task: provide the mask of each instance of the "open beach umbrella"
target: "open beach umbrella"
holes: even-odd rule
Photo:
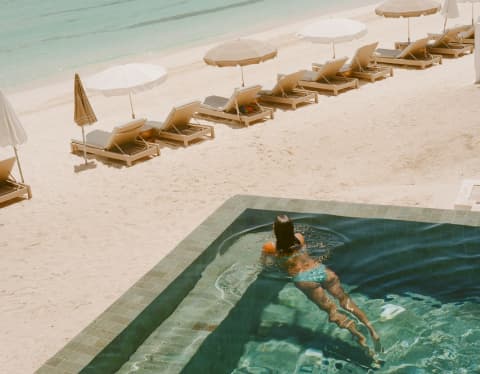
[[[410,42],[410,17],[419,17],[425,15],[429,15],[437,13],[441,9],[441,5],[437,1],[431,0],[387,0],[376,8],[375,9],[375,14],[388,18],[398,18],[403,17],[408,19],[408,42]]]
[[[479,3],[480,1],[480,0],[457,0],[460,2],[467,2],[471,3],[472,22],[472,25],[474,25],[474,5],[475,3]]]
[[[445,33],[447,21],[448,18],[455,18],[459,17],[459,11],[457,3],[457,0],[444,0],[443,7],[442,5],[441,13],[444,17],[444,25],[443,29]]]
[[[24,179],[18,154],[17,146],[24,143],[27,139],[27,135],[11,105],[2,92],[0,90],[0,146],[13,146],[22,183],[24,183]]]
[[[132,114],[132,118],[135,118],[132,100],[132,94],[148,90],[164,82],[167,77],[167,72],[162,66],[150,64],[136,63],[119,65],[109,68],[86,79],[85,81],[87,89],[98,92],[100,92],[106,96],[110,96],[129,95]]]
[[[85,164],[87,164],[86,147],[85,148],[86,143],[85,136],[84,126],[94,124],[97,120],[95,114],[90,104],[87,96],[83,87],[82,83],[78,74],[75,74],[74,85],[74,122],[82,128],[82,135],[84,147],[84,154]]]
[[[227,67],[240,66],[241,70],[242,83],[242,87],[244,87],[244,83],[243,66],[260,63],[275,58],[277,55],[277,50],[274,46],[262,41],[250,39],[238,39],[223,43],[211,49],[205,54],[204,59],[206,64],[219,67]]]
[[[348,19],[343,19],[339,18],[337,19],[328,19],[315,22],[304,27],[297,35],[300,37],[315,43],[330,44],[332,45],[333,54],[333,58],[335,58],[335,43],[345,42],[360,38],[367,34],[367,26],[360,22]]]

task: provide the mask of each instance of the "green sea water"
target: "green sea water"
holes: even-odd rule
[[[225,0],[85,0],[80,2],[71,0],[0,0],[0,88],[13,88],[26,83],[77,70],[84,66],[122,59],[138,60],[137,56],[204,43],[226,35],[238,35],[245,36],[256,30],[312,16],[320,16],[329,11],[360,6],[376,2],[371,0]]]

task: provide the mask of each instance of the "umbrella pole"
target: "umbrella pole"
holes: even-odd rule
[[[245,87],[244,80],[244,75],[243,66],[240,66],[241,70],[242,88],[243,87]]]
[[[86,140],[85,135],[84,126],[81,126],[82,130],[83,146],[84,144],[83,151],[84,155],[85,165],[87,165],[87,161],[86,148]]]
[[[333,57],[335,59],[336,58],[335,47],[335,42],[332,42]]]
[[[447,19],[447,15],[445,15],[444,24],[443,29],[444,34],[446,30]]]
[[[474,24],[474,4],[472,1],[471,5],[472,3],[471,7],[472,5],[472,27]]]
[[[133,106],[131,93],[129,91],[129,97],[130,103],[132,114],[132,118],[135,119],[135,116]]]
[[[17,163],[21,179],[22,183],[24,183],[24,179],[23,174],[21,167],[20,160],[18,154],[18,152],[16,146],[13,146],[16,158],[17,159]]]
[[[410,43],[410,19],[408,16],[407,21],[408,19],[408,43]]]

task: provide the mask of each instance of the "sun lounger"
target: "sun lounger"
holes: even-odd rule
[[[136,119],[125,124],[114,128],[112,132],[97,130],[92,131],[86,135],[86,146],[82,141],[76,140],[71,140],[71,148],[72,152],[83,152],[85,148],[86,153],[126,162],[127,166],[131,166],[134,161],[151,156],[158,156],[160,152],[159,146],[155,144],[149,143],[142,139],[139,135],[146,121],[145,119]]]
[[[475,27],[469,25],[466,29],[466,30],[459,33],[458,36],[459,42],[465,44],[470,44],[474,45],[475,43]]]
[[[358,88],[359,84],[358,79],[339,76],[337,75],[342,67],[343,67],[348,58],[344,57],[339,59],[330,60],[321,65],[315,65],[315,71],[306,71],[303,77],[299,82],[299,87],[310,89],[331,91],[334,95],[338,95],[339,91],[352,88]]]
[[[376,49],[373,58],[375,63],[391,64],[401,66],[411,66],[423,69],[427,67],[432,66],[436,63],[442,63],[442,57],[437,55],[432,55],[427,52],[427,46],[430,39],[428,36],[427,38],[423,38],[409,44],[403,49]]]
[[[217,122],[240,124],[248,127],[252,123],[270,118],[273,119],[273,109],[262,107],[257,100],[257,96],[262,87],[257,85],[252,87],[236,88],[230,98],[218,96],[208,96],[201,104],[199,109],[192,117]]]
[[[454,209],[461,210],[465,210],[480,211],[480,180],[467,179],[462,181],[461,187],[454,204]]]
[[[377,42],[360,47],[356,52],[350,63],[344,65],[339,71],[339,75],[367,80],[374,82],[375,80],[393,76],[393,68],[390,66],[385,66],[372,64],[373,55],[379,43]],[[321,65],[313,64],[313,70],[317,69]]]
[[[428,34],[433,40],[428,43],[427,48],[428,52],[435,54],[439,54],[453,57],[457,58],[468,53],[473,53],[473,44],[465,44],[461,43],[459,38],[459,34],[467,30],[468,26],[460,26],[446,30],[443,34]]]
[[[313,102],[318,103],[318,96],[316,92],[314,92],[298,88],[298,82],[304,75],[305,71],[302,70],[297,72],[285,75],[279,75],[277,82],[273,88],[269,90],[261,90],[259,93],[259,101],[270,103],[290,105],[294,109],[296,109],[297,105],[304,103],[311,103]]]
[[[206,137],[215,138],[214,127],[209,125],[203,125],[191,123],[192,118],[195,112],[197,112],[200,106],[200,101],[193,101],[181,105],[175,106],[172,109],[164,122],[152,121],[147,121],[146,126],[154,129],[156,137],[160,139],[164,139],[182,142],[186,148],[190,142],[199,139],[203,139]]]
[[[16,182],[11,176],[12,169],[15,163],[16,159],[14,158],[8,158],[10,159],[0,160],[0,204],[16,198],[26,196],[29,200],[32,196],[30,186],[22,183]]]

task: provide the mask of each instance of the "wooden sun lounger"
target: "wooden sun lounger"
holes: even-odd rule
[[[348,58],[343,58],[327,61],[324,65],[315,65],[315,71],[306,71],[303,77],[299,82],[299,87],[310,89],[330,91],[336,96],[340,91],[353,88],[358,88],[359,84],[358,79],[340,76],[338,74],[340,70],[344,65]]]
[[[427,45],[430,39],[428,36],[427,38],[423,38],[409,44],[403,50],[395,49],[376,49],[376,50],[373,56],[374,63],[391,64],[401,66],[410,66],[417,67],[421,69],[424,69],[437,63],[442,64],[442,57],[438,55],[432,55],[427,52]]]
[[[468,28],[464,31],[460,32],[458,35],[459,42],[465,44],[469,44],[474,45],[475,43],[475,27],[468,24]]]
[[[371,82],[391,76],[393,76],[393,68],[390,66],[385,66],[372,64],[373,55],[379,43],[377,42],[360,47],[356,52],[350,63],[345,65],[340,69],[338,74],[342,76],[351,77],[367,80]],[[313,70],[317,69],[318,64],[313,64]]]
[[[99,130],[94,130],[86,135],[86,146],[82,141],[76,140],[71,140],[71,150],[73,153],[86,151],[87,153],[112,159],[123,161],[129,166],[134,162],[145,157],[156,156],[160,155],[160,150],[157,144],[148,143],[139,136],[140,132],[146,121],[145,119],[137,119],[121,126],[115,127],[112,132],[108,132]]]
[[[295,110],[299,104],[310,103],[318,103],[318,96],[316,92],[306,90],[298,88],[299,81],[304,75],[305,71],[302,70],[291,74],[283,75],[278,75],[278,81],[272,89],[268,90],[261,90],[259,93],[259,101],[262,102],[279,104],[290,105]]]
[[[427,48],[428,52],[434,54],[438,54],[457,58],[463,55],[473,52],[473,44],[464,44],[460,42],[459,34],[466,31],[468,28],[468,26],[460,26],[454,28],[448,29],[442,34],[429,34],[429,36],[434,39],[428,43]]]
[[[182,142],[185,148],[191,141],[208,137],[213,139],[215,136],[214,127],[209,125],[203,125],[191,123],[192,118],[195,112],[197,112],[200,106],[200,101],[193,101],[178,106],[174,106],[164,122],[151,121],[147,121],[145,125],[155,129],[156,135],[159,139],[165,139]]]
[[[32,196],[32,195],[30,186],[16,181],[11,177],[11,172],[16,160],[15,158],[8,158],[10,159],[0,160],[0,204],[7,202],[16,198],[27,197],[29,200]]]
[[[231,97],[227,98],[219,96],[208,96],[201,104],[199,109],[192,117],[215,122],[219,122],[233,124],[240,124],[248,127],[252,123],[269,119],[274,119],[273,108],[267,108],[260,105],[257,100],[257,96],[262,87],[257,85],[249,87],[235,89]]]

